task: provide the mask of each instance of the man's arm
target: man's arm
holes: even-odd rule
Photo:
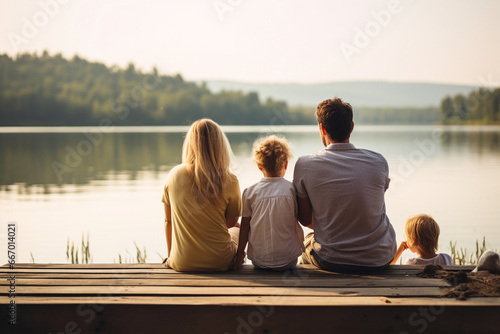
[[[313,222],[313,216],[312,205],[309,199],[309,197],[305,197],[303,198],[297,197],[298,213],[298,219],[301,224],[309,228],[314,229]]]
[[[164,203],[165,219],[165,228],[167,247],[168,252],[167,254],[167,258],[169,257],[171,252],[172,238],[172,231],[171,214],[171,210],[170,206]]]

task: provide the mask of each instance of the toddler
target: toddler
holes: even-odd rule
[[[304,235],[302,228],[298,225],[296,195],[294,185],[283,177],[288,165],[288,160],[292,157],[290,147],[285,139],[272,135],[256,141],[253,146],[253,154],[254,160],[264,176],[260,181],[244,190],[242,196],[242,203],[243,207],[238,248],[234,268],[239,269],[245,257],[245,248],[248,241],[248,257],[255,267],[276,270],[285,270],[294,268],[302,252]]]
[[[439,226],[431,216],[425,214],[421,214],[409,218],[405,225],[405,230],[406,240],[401,243],[391,264],[395,264],[404,250],[408,249],[419,256],[415,258],[408,259],[405,264],[412,265],[426,265],[430,264],[439,265],[452,265],[453,261],[449,255],[444,253],[436,254],[440,230]]]

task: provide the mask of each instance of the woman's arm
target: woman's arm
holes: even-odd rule
[[[167,258],[169,257],[171,252],[172,238],[172,231],[171,214],[171,210],[170,206],[164,203],[165,219],[165,228],[167,247],[168,253]]]
[[[404,250],[408,249],[408,247],[406,241],[403,241],[398,248],[396,253],[391,263],[391,265],[397,264],[396,263],[397,261],[404,251]]]
[[[246,254],[245,251],[244,251],[248,241],[248,237],[250,229],[250,223],[251,217],[242,217],[240,231],[239,235],[238,250],[236,256],[236,257],[233,268],[234,269],[236,270],[240,268],[243,262],[244,258]]]

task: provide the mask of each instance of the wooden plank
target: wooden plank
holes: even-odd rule
[[[43,268],[52,269],[62,268],[71,269],[113,269],[117,268],[122,269],[166,269],[162,263],[131,263],[127,264],[105,263],[78,264],[58,263],[53,264],[37,263],[16,263],[15,267],[22,269],[36,268],[37,269]],[[420,270],[426,266],[412,265],[391,265],[388,270]],[[455,265],[450,265],[448,266],[443,266],[444,269],[449,270],[473,270],[476,266],[466,265],[461,266]],[[322,271],[312,265],[308,265],[300,264],[295,267],[299,270],[305,270]],[[254,271],[253,265],[249,264],[245,264],[238,272],[250,271]],[[9,264],[6,264],[0,267],[0,271],[9,268]]]
[[[284,272],[275,272],[259,270],[255,270],[252,265],[245,265],[241,270],[225,272],[177,272],[172,269],[166,268],[162,265],[150,266],[138,266],[137,264],[119,265],[115,265],[109,264],[105,266],[87,265],[44,265],[40,264],[35,266],[17,265],[13,270],[6,267],[0,267],[0,273],[9,274],[14,272],[18,273],[29,272],[57,272],[66,273],[72,272],[87,273],[87,272],[98,273],[166,273],[178,275],[179,274],[196,274],[200,275],[207,274],[238,275],[253,275],[257,273],[276,275],[282,275]],[[411,266],[393,265],[389,269],[371,274],[374,275],[407,274],[415,274],[422,271],[423,266]],[[331,272],[318,269],[310,265],[300,265],[292,273],[302,272],[311,275],[337,275],[340,273]],[[444,266],[446,270],[460,270],[469,271],[473,269],[473,266]]]
[[[253,282],[254,280],[267,281],[279,281],[288,282],[287,285],[298,285],[308,281],[325,281],[350,280],[354,281],[359,280],[386,280],[390,279],[409,280],[417,279],[422,281],[422,278],[415,276],[398,275],[378,276],[354,276],[340,275],[333,277],[301,276],[277,276],[273,275],[269,276],[264,275],[244,276],[208,276],[186,275],[174,276],[162,274],[144,274],[140,275],[130,274],[37,274],[31,274],[23,273],[12,275],[19,280],[42,279],[54,280],[67,279],[81,279],[94,280],[111,279],[152,280],[154,279],[167,281],[190,280],[201,280],[240,281]],[[7,280],[11,275],[0,276],[0,286],[9,284]]]
[[[377,277],[400,276],[415,276],[419,271],[402,271],[382,272],[374,274],[346,274],[330,272],[317,271],[302,271],[304,270],[279,272],[263,271],[252,270],[251,272],[238,271],[228,272],[176,272],[170,269],[151,269],[147,270],[143,269],[90,269],[36,269],[21,269],[3,272],[0,273],[0,277],[7,277],[11,275],[34,274],[123,274],[139,275],[148,274],[158,274],[169,275],[176,278],[183,277],[253,277],[257,276],[274,277],[320,277],[329,278],[342,276],[349,277]]]
[[[442,288],[436,287],[391,287],[367,288],[349,287],[311,288],[263,287],[176,287],[150,286],[84,286],[76,287],[70,286],[56,287],[39,286],[35,287],[27,286],[16,286],[16,295],[21,298],[25,295],[68,295],[69,299],[76,295],[111,295],[115,296],[120,295],[153,295],[157,296],[168,295],[173,296],[177,295],[218,296],[222,295],[227,296],[313,296],[396,296],[402,297],[425,296],[433,296],[437,297],[443,294]]]
[[[327,275],[319,274],[321,275],[298,272],[273,273],[267,272],[256,272],[252,275],[248,275],[235,273],[231,274],[221,273],[179,273],[175,274],[159,271],[144,272],[124,271],[88,271],[84,272],[72,271],[49,271],[34,271],[25,271],[6,273],[0,274],[2,278],[14,275],[21,277],[27,277],[33,275],[45,275],[49,276],[66,275],[80,276],[91,275],[119,275],[133,277],[140,277],[146,275],[161,275],[166,278],[174,278],[178,279],[183,278],[217,278],[224,279],[243,278],[250,279],[254,277],[283,278],[314,278],[335,279],[339,277],[360,278],[375,278],[382,279],[386,277],[401,276],[417,276],[415,275],[358,275],[340,274],[334,273]]]
[[[58,279],[66,278],[97,279],[109,278],[126,279],[151,279],[178,280],[187,279],[204,280],[208,279],[215,280],[240,280],[251,281],[255,279],[263,279],[275,281],[290,281],[299,282],[309,280],[322,280],[326,281],[344,279],[356,280],[361,279],[378,280],[397,279],[420,279],[420,277],[413,275],[398,275],[376,276],[358,276],[340,275],[328,277],[314,276],[308,276],[286,275],[282,276],[270,275],[252,275],[254,276],[238,275],[229,276],[221,275],[208,275],[204,276],[194,275],[182,275],[174,276],[166,274],[153,274],[149,273],[139,274],[97,274],[65,273],[19,273],[10,275],[0,275],[0,285],[4,284],[3,280],[7,279],[12,276],[21,279],[32,279],[36,278]]]
[[[195,280],[204,281],[208,280],[217,281],[233,281],[252,282],[256,280],[274,282],[287,282],[286,284],[298,285],[308,281],[325,281],[325,282],[342,280],[351,281],[365,280],[372,281],[397,280],[407,280],[412,281],[417,280],[421,281],[430,279],[411,275],[365,276],[355,276],[341,275],[329,277],[307,276],[298,276],[292,275],[286,276],[264,275],[254,275],[250,277],[242,275],[227,276],[213,275],[208,276],[188,275],[183,275],[175,276],[163,274],[149,274],[147,273],[138,275],[136,274],[77,274],[65,273],[61,274],[53,273],[32,273],[21,273],[12,275],[19,280],[45,279],[49,280],[72,279],[98,280],[107,279],[155,280],[171,281],[188,280]],[[9,284],[8,280],[11,275],[0,275],[0,286]]]
[[[156,269],[146,270],[124,269],[115,270],[105,269],[82,270],[58,269],[22,269],[0,273],[0,278],[6,278],[15,275],[21,277],[26,277],[32,274],[37,275],[44,274],[48,275],[59,274],[87,274],[91,275],[98,274],[106,274],[135,276],[140,277],[140,276],[158,274],[162,275],[166,278],[202,278],[206,277],[217,278],[252,277],[282,277],[286,278],[290,277],[307,278],[320,278],[349,277],[376,277],[381,278],[397,276],[403,277],[414,276],[421,271],[396,271],[365,275],[353,274],[343,274],[330,272],[310,271],[279,272],[257,271],[253,271],[248,273],[236,272],[184,273],[180,273],[167,269]]]
[[[462,301],[451,298],[419,297],[403,298],[381,298],[377,296],[341,296],[335,297],[313,296],[198,296],[104,296],[94,295],[96,296],[21,296],[15,300],[18,305],[27,304],[99,304],[120,304],[143,305],[208,305],[231,306],[247,305],[302,306],[382,306],[390,307],[395,306],[461,306],[465,307],[476,306],[500,306],[500,297],[477,297]],[[7,304],[10,300],[5,296],[0,296],[0,304]]]
[[[289,287],[393,287],[430,287],[434,286],[441,287],[446,287],[450,285],[443,280],[437,279],[411,278],[396,278],[381,280],[354,279],[337,279],[333,280],[313,279],[309,279],[300,281],[292,280],[281,280],[260,278],[256,278],[252,280],[240,280],[236,279],[230,280],[204,279],[166,279],[120,278],[110,279],[106,278],[100,279],[64,278],[53,279],[51,278],[35,279],[25,278],[16,278],[16,286],[82,286],[86,285],[90,286],[94,285],[107,286],[128,286],[132,285],[139,286],[143,285],[152,286],[266,286]],[[0,284],[5,285],[9,284],[8,280],[3,280]]]
[[[281,272],[259,271],[246,272],[242,271],[224,272],[176,272],[170,269],[162,268],[164,269],[42,269],[34,269],[17,269],[0,272],[3,275],[7,275],[27,273],[57,273],[92,274],[107,273],[116,274],[134,274],[157,273],[168,274],[177,276],[181,275],[198,276],[252,276],[256,275],[277,276],[310,276],[325,277],[342,275],[355,276],[380,276],[378,275],[388,276],[396,274],[415,274],[421,271],[387,272],[383,272],[371,274],[344,274],[331,272],[313,271],[291,271]]]
[[[324,277],[326,278],[338,276],[359,277],[368,277],[407,276],[416,276],[422,270],[404,271],[390,271],[368,274],[348,274],[329,272],[312,271],[274,272],[263,271],[243,272],[238,271],[234,272],[199,272],[195,273],[185,272],[175,272],[170,269],[90,269],[86,270],[82,269],[18,269],[0,272],[0,277],[7,277],[11,275],[28,274],[86,274],[130,274],[134,275],[155,274],[171,275],[173,277],[183,277],[187,276],[192,277],[224,277],[243,276],[247,277],[262,276],[269,276],[278,277],[283,276],[288,277],[292,276],[303,277]]]

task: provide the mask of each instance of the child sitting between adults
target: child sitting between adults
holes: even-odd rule
[[[440,230],[439,226],[431,216],[424,214],[419,214],[408,219],[405,225],[404,231],[405,229],[406,240],[401,243],[391,264],[396,264],[403,251],[408,249],[419,257],[407,259],[405,264],[410,265],[427,265],[431,264],[436,265],[452,265],[453,263],[452,258],[447,253],[437,253]]]
[[[295,189],[292,183],[284,178],[288,165],[288,161],[292,156],[288,143],[285,139],[272,135],[256,141],[253,146],[253,154],[254,160],[264,177],[257,183],[244,190],[242,196],[242,203],[243,207],[238,248],[234,269],[241,268],[245,255],[245,248],[248,241],[248,257],[256,268],[279,270],[286,270],[294,268],[303,249],[303,231],[298,222],[297,215],[297,206]]]

